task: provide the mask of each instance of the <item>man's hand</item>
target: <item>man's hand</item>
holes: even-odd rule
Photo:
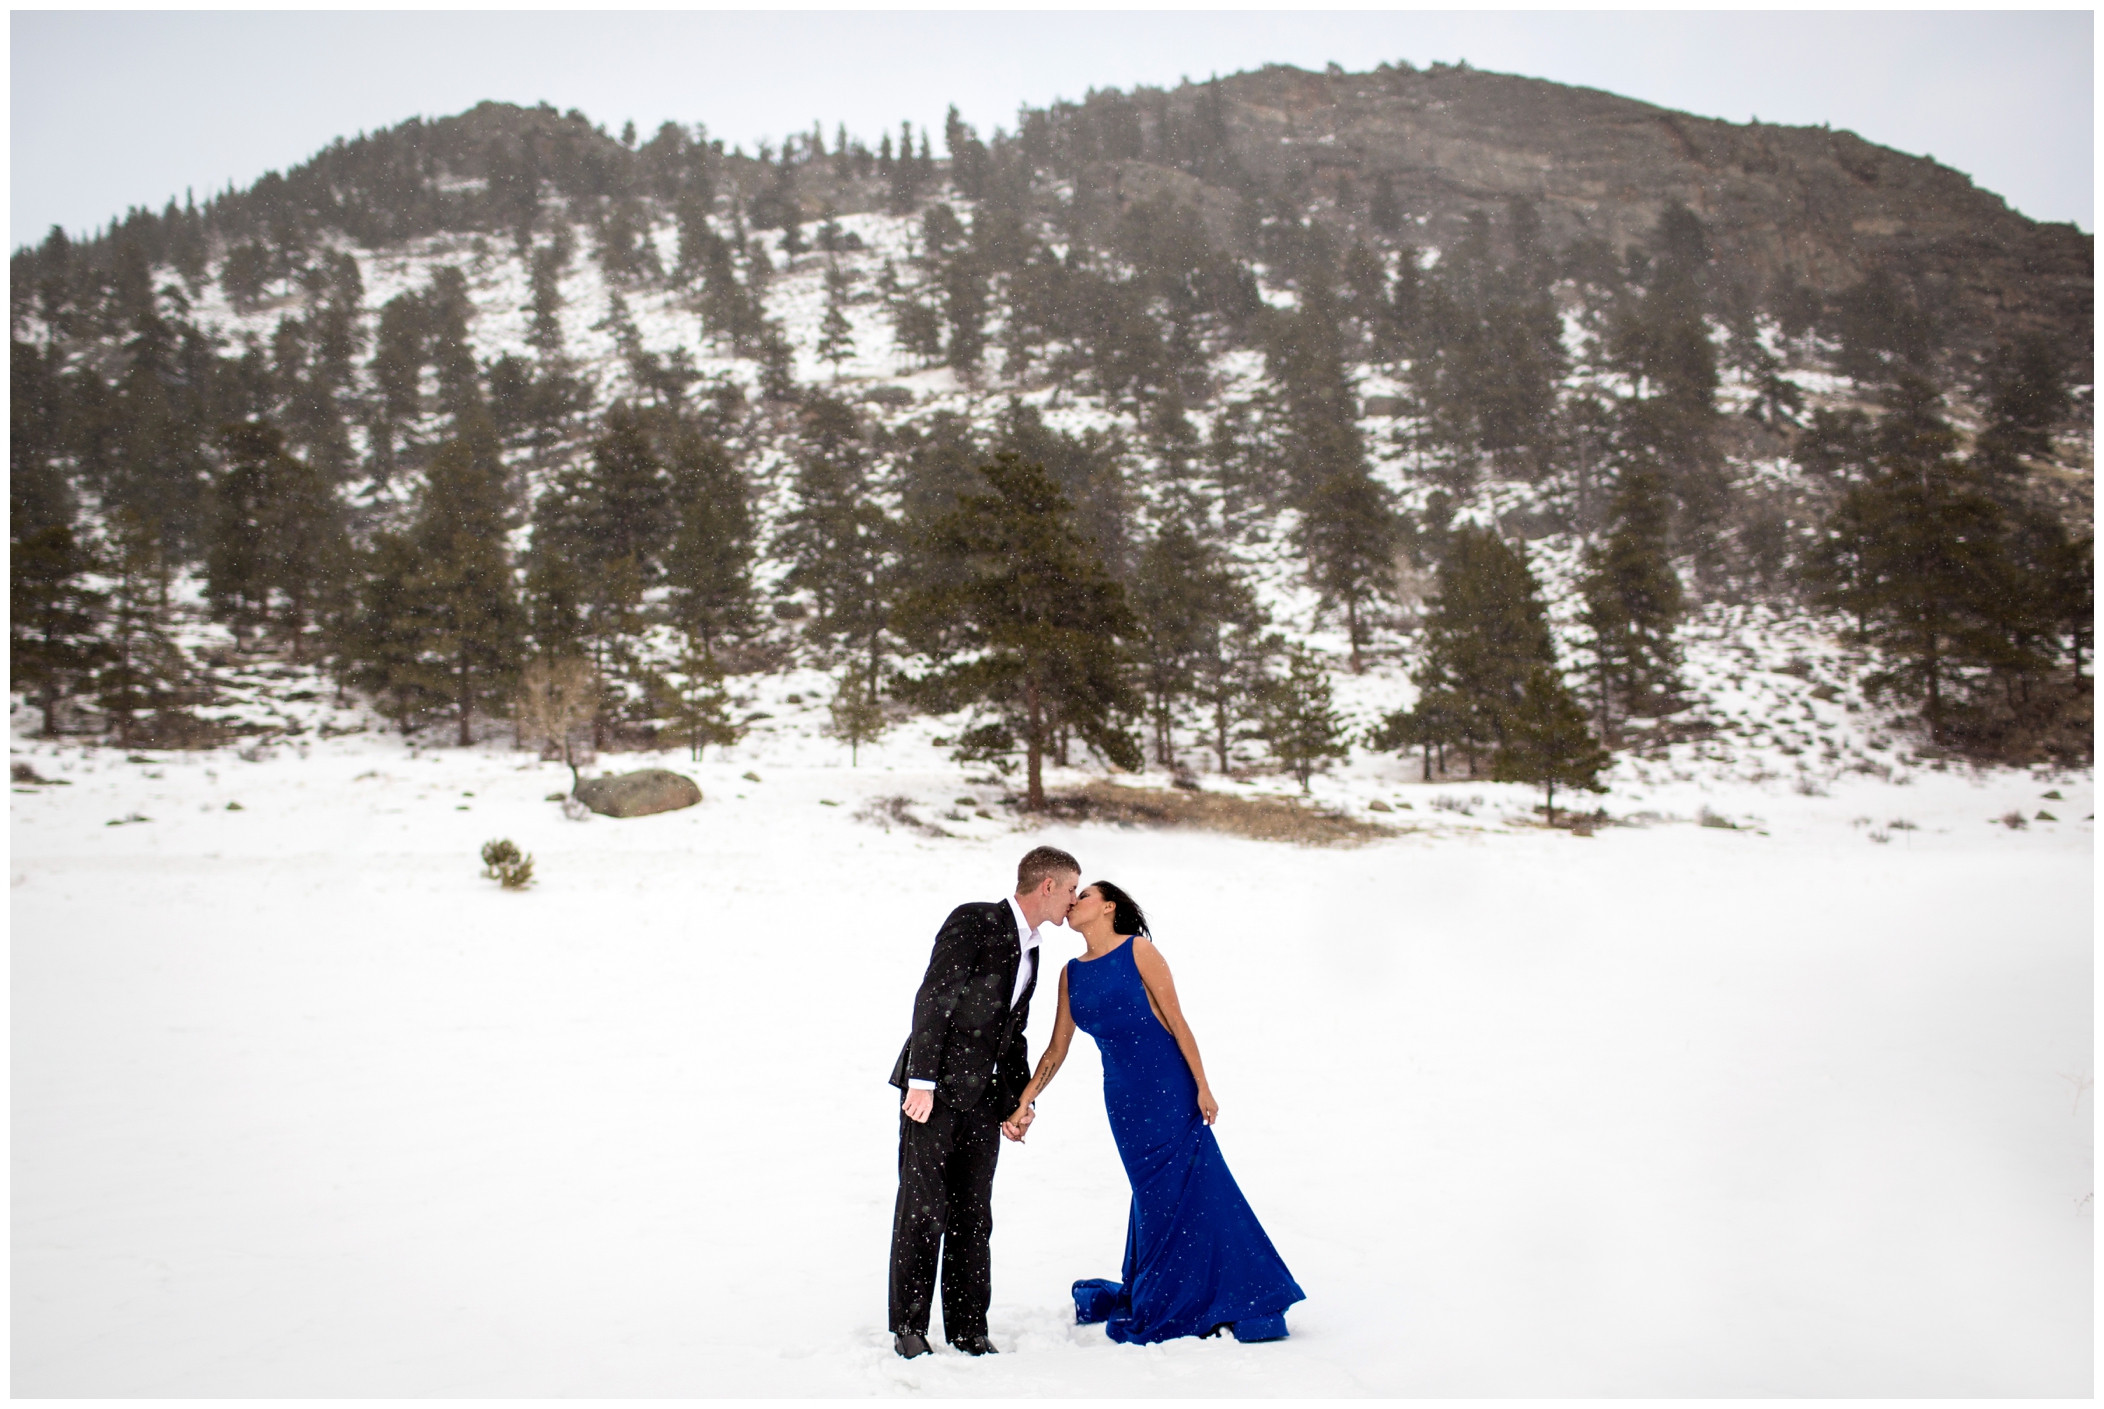
[[[902,1103],[902,1110],[907,1117],[917,1123],[926,1123],[932,1114],[933,1100],[933,1093],[925,1089],[909,1089]]]
[[[1019,1107],[1001,1126],[1002,1134],[1012,1141],[1021,1143],[1035,1118],[1033,1106],[1025,1105]]]

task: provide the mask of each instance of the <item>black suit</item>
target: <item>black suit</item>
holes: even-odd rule
[[[1035,954],[1019,1000],[1011,1004],[1022,954],[1018,927],[1009,901],[960,905],[941,926],[914,1008],[912,1031],[890,1075],[892,1085],[904,1089],[910,1079],[935,1082],[933,1111],[925,1124],[901,1115],[900,1182],[895,1211],[890,1276],[890,1329],[926,1334],[940,1253],[944,1330],[949,1341],[985,1335],[990,1289],[991,1187],[999,1149],[999,1123],[1011,1113],[1030,1077],[1025,1032],[1037,976]]]

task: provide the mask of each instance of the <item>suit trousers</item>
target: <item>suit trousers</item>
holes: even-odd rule
[[[900,1115],[899,1183],[891,1249],[889,1310],[891,1330],[927,1334],[939,1252],[944,1333],[949,1342],[987,1334],[987,1314],[991,1298],[991,1188],[999,1152],[999,1118],[982,1111],[957,1111],[937,1097],[925,1124]]]

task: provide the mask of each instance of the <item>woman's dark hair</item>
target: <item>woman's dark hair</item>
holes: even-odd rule
[[[1141,935],[1152,938],[1144,913],[1135,901],[1121,888],[1110,882],[1100,880],[1093,884],[1103,899],[1113,906],[1113,929],[1116,934]]]

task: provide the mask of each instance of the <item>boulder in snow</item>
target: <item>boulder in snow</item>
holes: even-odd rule
[[[620,775],[606,775],[580,782],[574,795],[595,813],[614,817],[637,817],[685,808],[702,802],[702,791],[691,779],[665,769],[646,769]]]

